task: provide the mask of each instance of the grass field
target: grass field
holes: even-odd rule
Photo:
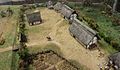
[[[6,17],[2,18],[1,16],[0,21],[1,21],[0,28],[0,33],[4,32],[3,33],[3,35],[1,35],[5,38],[5,42],[4,45],[0,45],[0,48],[4,48],[7,47],[12,46],[14,40],[16,33],[15,35],[16,29],[17,24],[16,26],[17,22],[18,12],[18,6],[0,6],[0,10],[5,10],[9,7],[13,10],[14,14],[13,15],[9,17]]]
[[[10,51],[6,52],[0,53],[0,69],[3,70],[10,70],[11,69],[11,65],[12,55],[12,51]]]
[[[3,37],[5,38],[5,42],[4,45],[0,45],[0,50],[5,52],[1,52],[0,55],[0,70],[14,70],[12,69],[17,70],[18,65],[17,61],[18,63],[19,56],[17,55],[18,54],[11,51],[7,51],[8,50],[10,49],[11,50],[11,48],[13,44],[13,43],[17,43],[14,41],[16,38],[16,31],[17,27],[16,23],[17,25],[17,20],[18,14],[19,6],[10,6],[6,5],[4,6],[0,6],[0,10],[5,10],[9,7],[13,10],[14,14],[11,16],[10,17],[6,17],[2,18],[0,16],[0,20],[2,23],[0,25],[0,32],[3,32]]]

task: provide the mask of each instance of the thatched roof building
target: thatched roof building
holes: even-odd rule
[[[46,3],[47,7],[47,8],[52,9],[53,9],[53,2],[50,0]]]
[[[70,26],[69,30],[72,36],[76,38],[78,41],[79,42],[85,46],[85,48],[88,48],[95,47],[97,42],[97,36],[95,35],[97,35],[95,31],[90,28],[77,19],[74,19],[71,26]]]
[[[58,2],[54,5],[54,9],[59,12],[61,11],[62,7],[64,4],[60,2]]]
[[[114,54],[109,57],[110,61],[112,61],[112,63],[115,67],[116,65],[118,69],[115,70],[120,70],[120,52],[115,54]]]
[[[71,9],[69,6],[65,5],[63,5],[61,10],[61,14],[64,15],[65,18],[70,19],[70,18],[72,14],[76,14],[75,10]]]
[[[28,22],[30,25],[39,24],[43,21],[42,20],[41,15],[39,11],[35,12],[29,14],[26,14]]]

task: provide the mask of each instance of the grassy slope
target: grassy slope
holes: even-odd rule
[[[11,6],[5,5],[7,6],[0,6],[0,10],[4,10],[8,8],[9,6],[14,12],[14,13],[12,17],[8,17],[4,20],[8,20],[9,24],[8,25],[10,24],[11,29],[10,27],[9,30],[10,28],[9,32],[4,32],[4,33],[5,37],[4,35],[5,39],[5,44],[4,45],[0,45],[1,48],[11,46],[13,43],[15,35],[16,27],[17,20],[16,22],[17,18],[17,14],[18,16],[17,10],[18,12],[18,6]],[[5,26],[8,27],[10,26]]]
[[[101,31],[106,37],[109,36],[113,37],[113,39],[118,41],[119,43],[120,41],[120,39],[117,37],[120,37],[120,31],[117,29],[120,29],[120,26],[113,26],[111,21],[110,18],[109,18],[106,16],[102,14],[101,13],[100,9],[99,8],[89,7],[82,7],[81,5],[69,4],[70,6],[78,11],[79,11],[79,16],[81,16],[79,17],[84,16],[94,19],[96,23],[97,23],[99,27],[99,31]],[[107,44],[103,39],[99,41],[99,45],[109,53],[113,53],[117,51],[113,48],[113,47],[108,44]]]
[[[12,70],[13,70],[13,68],[16,70],[18,69],[16,69],[18,65],[18,61],[19,57],[18,54],[11,51],[6,51],[8,52],[4,52],[0,53],[0,70],[11,70],[12,67]],[[6,43],[2,46],[0,46],[0,48],[5,47],[7,47],[13,44],[15,35],[16,27],[16,23],[11,23],[11,24],[14,28],[11,29],[13,30],[9,30],[11,31],[5,33]],[[17,11],[18,13],[18,6],[10,6],[12,10],[14,10],[14,16],[13,14],[12,18],[9,19],[12,19],[13,22],[17,22],[16,21],[17,18],[16,18],[18,15]],[[0,6],[0,10],[8,8],[9,6]],[[12,62],[13,60],[13,64]]]

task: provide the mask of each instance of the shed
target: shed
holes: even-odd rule
[[[116,53],[112,55],[109,57],[110,61],[112,61],[112,64],[115,66],[117,66],[116,70],[120,70],[120,52]]]
[[[62,7],[64,4],[60,2],[58,2],[54,5],[54,9],[59,12],[61,11]]]
[[[53,9],[53,2],[50,0],[46,3],[48,9]]]
[[[26,14],[29,25],[39,24],[43,21],[42,20],[40,12],[41,11],[37,11],[29,14]]]
[[[72,14],[76,14],[76,11],[72,9],[68,6],[67,5],[63,5],[61,10],[61,14],[65,17],[64,18],[70,19],[70,18]]]
[[[71,26],[70,26],[69,30],[71,35],[76,38],[76,40],[82,44],[83,46],[84,44],[84,47],[88,49],[89,47],[89,49],[93,47],[97,46],[97,33],[93,30],[87,26],[77,19],[74,19]]]

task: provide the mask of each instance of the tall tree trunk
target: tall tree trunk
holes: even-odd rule
[[[116,10],[116,8],[118,0],[114,0],[113,8],[113,12],[117,11]]]

